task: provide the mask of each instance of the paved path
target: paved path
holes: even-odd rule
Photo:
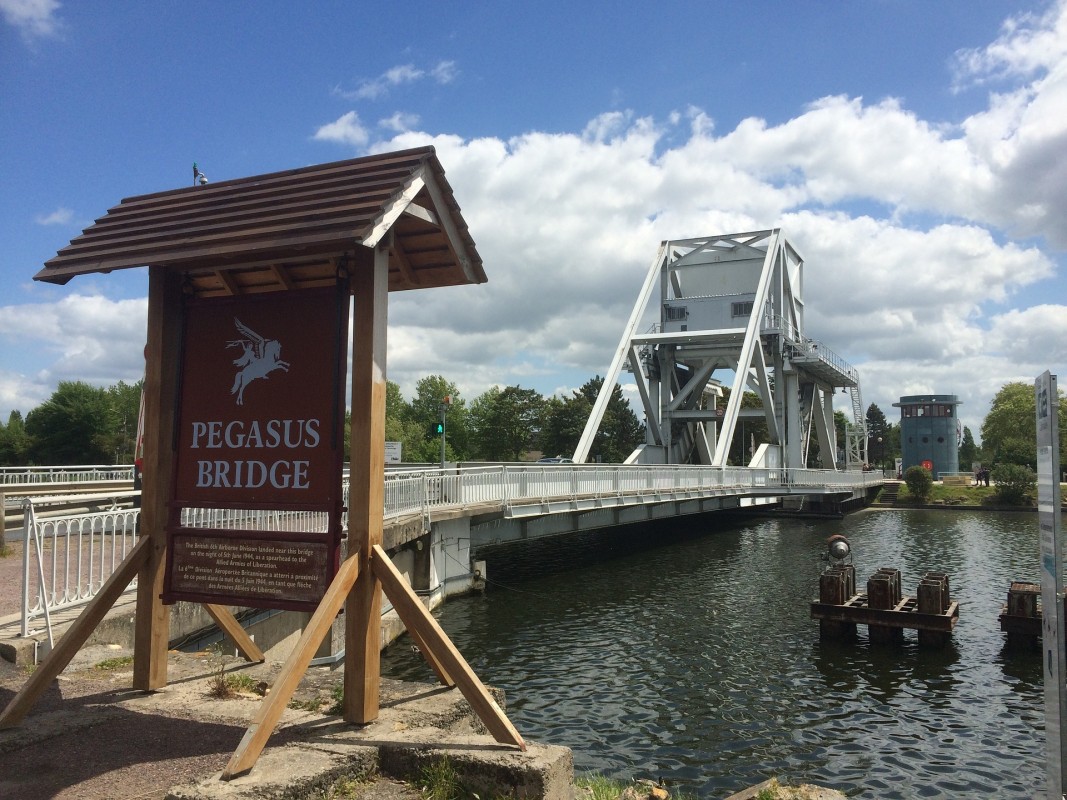
[[[20,541],[16,544],[7,544],[7,556],[0,556],[0,618],[20,613],[21,609],[21,589],[23,562],[22,545]]]

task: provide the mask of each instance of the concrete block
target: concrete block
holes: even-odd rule
[[[444,759],[456,772],[460,783],[470,792],[482,797],[508,797],[517,800],[572,800],[573,760],[571,751],[564,747],[528,743],[528,751],[522,752],[487,741],[484,737],[456,737],[433,745],[417,746],[382,743],[379,755],[379,768],[383,774],[404,780],[417,779],[423,770]]]
[[[219,772],[192,782],[171,787],[166,794],[166,800],[303,800],[310,797],[326,797],[332,785],[345,778],[364,779],[377,771],[377,749],[371,746],[349,746],[344,748],[310,745],[301,743],[265,750],[253,770],[228,782],[222,780]]]

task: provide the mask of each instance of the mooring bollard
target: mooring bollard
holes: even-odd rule
[[[868,608],[872,610],[894,610],[901,599],[900,576],[900,571],[892,568],[881,568],[867,581]],[[903,641],[903,628],[870,623],[868,627],[870,642],[875,643],[894,643]]]
[[[855,567],[850,564],[839,564],[828,568],[820,577],[820,593],[819,602],[838,606],[845,605],[855,593]],[[856,635],[856,624],[852,622],[820,618],[820,636],[824,639],[854,639]]]
[[[920,581],[917,588],[917,609],[919,613],[930,614],[943,614],[949,606],[948,576],[943,573],[927,573]],[[918,629],[918,639],[920,646],[941,647],[947,644],[950,638],[950,632]]]
[[[1039,649],[1041,638],[1041,610],[1039,604],[1041,589],[1040,584],[1012,581],[1008,592],[1007,603],[1000,616],[1001,630],[1007,633],[1007,648],[1012,649]]]

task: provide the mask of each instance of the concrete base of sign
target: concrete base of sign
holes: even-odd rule
[[[343,672],[323,667],[308,670],[253,770],[228,782],[220,781],[221,769],[264,700],[257,694],[276,682],[282,665],[274,661],[253,665],[203,654],[170,654],[170,681],[165,689],[150,693],[128,691],[132,674],[127,651],[95,647],[81,651],[61,676],[47,708],[30,712],[20,727],[0,731],[0,795],[18,797],[66,795],[84,797],[150,796],[180,800],[257,800],[341,796],[329,789],[336,784],[389,779],[417,782],[424,767],[446,760],[464,786],[482,797],[571,798],[573,765],[570,749],[529,743],[527,752],[496,743],[476,719],[459,691],[434,684],[382,680],[380,718],[364,727],[345,723],[333,707]],[[0,697],[7,698],[23,681],[15,667],[0,668]],[[221,675],[235,677],[233,697],[217,698],[214,687]],[[53,764],[55,753],[64,753],[69,769],[40,771],[32,766],[42,760]],[[504,694],[493,690],[496,701],[504,706]],[[117,744],[103,753],[103,742]]]
[[[504,748],[485,735],[451,735],[437,730],[389,731],[385,740],[377,722],[360,731],[350,730],[327,741],[289,744],[265,751],[252,771],[229,782],[221,781],[219,772],[187,784],[171,787],[166,800],[285,800],[289,798],[332,797],[331,788],[347,782],[368,783],[389,779],[417,783],[426,769],[444,760],[455,772],[457,781],[476,796],[538,798],[549,800],[572,800],[573,763],[570,749],[529,743],[526,753]],[[361,741],[374,741],[369,746]]]

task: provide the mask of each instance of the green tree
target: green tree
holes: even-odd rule
[[[873,403],[868,408],[865,415],[867,430],[867,455],[868,461],[872,466],[883,467],[889,453],[891,432],[892,425],[888,421],[885,415],[877,405]]]
[[[48,401],[29,412],[26,419],[26,431],[30,442],[29,454],[33,463],[52,465],[95,464],[110,463],[114,455],[111,449],[117,427],[114,405],[106,389],[97,388],[82,382],[60,382],[56,390]]]
[[[613,387],[601,424],[590,449],[588,460],[595,461],[599,460],[605,463],[622,463],[644,439],[644,427],[623,397],[621,386],[617,384]],[[604,381],[599,375],[588,381],[575,393],[575,397],[584,397],[592,409]]]
[[[929,496],[933,485],[933,480],[930,471],[919,465],[913,465],[906,470],[904,474],[904,481],[908,488],[910,494],[913,499],[920,503],[925,503]]]
[[[974,440],[973,435],[969,427],[964,426],[961,444],[959,448],[959,466],[961,471],[967,471],[971,469],[971,464],[978,460],[978,448]]]
[[[10,414],[6,425],[0,424],[0,466],[20,466],[28,463],[29,443],[21,413],[17,410],[12,410]]]
[[[470,412],[470,427],[476,443],[474,451],[477,457],[491,461],[517,461],[539,441],[545,403],[545,399],[533,389],[524,389],[519,386],[510,386],[503,389],[492,387],[473,401]]]
[[[1034,389],[1032,385],[1020,382],[1012,382],[1004,385],[993,399],[990,410],[982,424],[981,435],[986,459],[996,464],[1007,463],[1036,468],[1036,427]],[[1064,446],[1067,441],[1067,402],[1061,389],[1059,399],[1059,446],[1061,457],[1061,470],[1065,457]]]
[[[392,381],[387,381],[386,388],[386,414],[387,420],[391,419],[403,422],[410,421],[412,412],[411,407],[404,398],[398,384]]]
[[[142,380],[130,385],[120,381],[106,390],[107,397],[112,407],[114,426],[107,446],[111,456],[110,461],[117,464],[133,464],[142,387]]]
[[[539,449],[547,456],[559,456],[570,457],[576,448],[592,411],[592,403],[581,393],[575,393],[570,397],[565,398],[553,397],[547,399],[542,423]]]
[[[440,440],[436,437],[429,437],[430,426],[439,421],[441,416],[440,408],[445,396],[450,399],[446,414],[446,459],[451,460],[465,460],[471,458],[467,418],[468,410],[455,384],[436,374],[421,378],[416,385],[416,393],[410,404],[410,420],[418,424],[425,433],[426,438],[416,454],[419,461],[434,462],[440,459]]]

